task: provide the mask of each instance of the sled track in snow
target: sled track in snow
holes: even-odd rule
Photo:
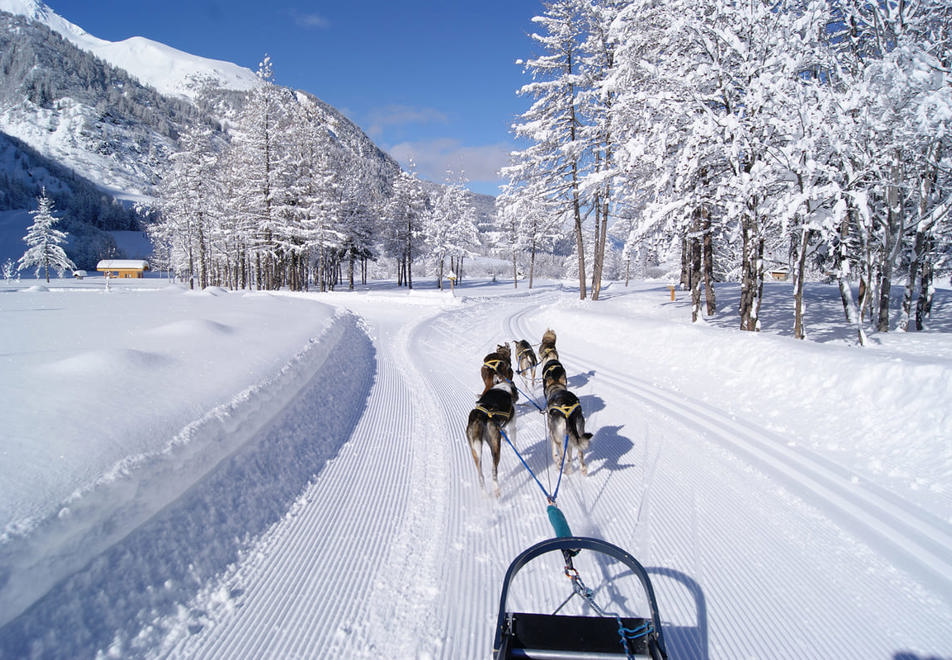
[[[730,417],[702,402],[665,391],[642,379],[599,365],[597,376],[600,382],[628,392],[646,404],[698,430],[710,439],[788,487],[793,493],[827,513],[835,509],[837,522],[926,584],[931,584],[947,602],[952,602],[952,555],[948,550],[952,545],[952,526],[900,497],[857,476],[847,469],[804,448],[789,445],[784,439],[745,420]],[[510,327],[514,333],[524,332],[523,321],[529,310],[513,317]],[[577,355],[560,351],[569,363],[584,363]]]
[[[626,388],[643,401],[708,432],[711,439],[739,455],[791,489],[793,493],[815,504],[826,513],[835,508],[839,523],[890,557],[892,561],[920,578],[924,584],[935,584],[945,599],[952,603],[952,557],[948,550],[952,545],[952,528],[912,504],[872,484],[860,480],[847,470],[804,449],[789,447],[784,441],[745,421],[728,418],[699,402],[677,397],[630,376],[601,371],[600,377],[612,384]]]

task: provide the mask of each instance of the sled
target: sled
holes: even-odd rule
[[[524,658],[543,660],[574,660],[584,658],[648,658],[652,660],[667,659],[655,596],[647,572],[635,558],[622,549],[599,539],[569,536],[543,541],[525,550],[510,564],[503,582],[493,648],[493,660]],[[622,617],[605,612],[589,599],[598,616],[578,616],[508,611],[507,604],[510,586],[515,575],[532,560],[550,552],[561,551],[565,559],[567,576],[572,577],[572,557],[583,549],[609,556],[623,563],[640,580],[650,612],[650,618]],[[577,589],[573,595],[581,595]]]

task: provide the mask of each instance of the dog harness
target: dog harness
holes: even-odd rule
[[[509,419],[510,415],[507,411],[497,411],[491,410],[479,405],[474,408],[480,411],[487,415],[487,416],[491,421],[495,417],[500,417],[507,420]]]
[[[501,359],[495,359],[493,360],[488,360],[484,362],[484,366],[488,367],[497,372],[499,371],[499,366],[506,363],[506,361]]]
[[[548,410],[552,410],[560,412],[567,420],[575,410],[576,408],[580,407],[580,403],[576,402],[576,403],[570,405],[556,406],[550,406]]]
[[[543,379],[547,378],[550,372],[561,368],[564,372],[564,366],[558,361],[551,362],[551,360],[543,371]]]

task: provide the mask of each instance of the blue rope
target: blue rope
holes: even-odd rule
[[[534,399],[533,397],[526,393],[522,390],[511,380],[504,378],[505,381],[513,387],[519,392],[527,399],[541,412],[545,413],[545,408],[540,406]]]
[[[619,632],[623,640],[627,639],[634,640],[646,636],[652,632],[653,628],[650,623],[646,623],[639,628],[633,629],[626,628],[622,625],[619,626]]]
[[[557,496],[564,467],[565,457],[567,451],[568,437],[568,433],[566,433],[562,455],[558,482],[554,493],[551,496],[525,460],[522,455],[514,445],[504,430],[500,429],[502,436],[513,450],[523,465],[533,478],[549,502],[554,502]]]

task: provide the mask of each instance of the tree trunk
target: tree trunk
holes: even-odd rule
[[[533,288],[534,274],[534,266],[536,254],[536,247],[533,241],[530,251],[530,264],[529,281],[528,288],[531,289]]]
[[[812,230],[805,228],[801,231],[800,239],[794,272],[795,302],[795,319],[794,336],[798,339],[805,339],[806,337],[803,319],[804,315],[803,295],[806,257],[810,239],[812,235]]]
[[[891,280],[895,262],[901,247],[903,230],[902,213],[899,197],[899,168],[898,164],[893,167],[893,181],[887,188],[886,200],[887,204],[887,223],[880,277],[879,316],[877,329],[881,332],[888,332],[889,328],[890,298]]]
[[[681,249],[681,267],[680,284],[683,289],[690,289],[690,258],[689,239],[685,236],[682,240]]]
[[[742,230],[743,238],[741,265],[741,291],[739,308],[740,318],[740,329],[746,331],[757,331],[757,324],[756,301],[758,284],[756,274],[756,264],[757,244],[754,218],[748,215],[744,218]]]
[[[714,286],[714,266],[713,239],[710,212],[707,207],[702,207],[702,214],[703,248],[703,272],[705,291],[707,311],[708,316],[713,316],[716,312],[716,300]]]
[[[700,317],[702,272],[702,248],[701,241],[695,234],[689,239],[690,247],[690,262],[691,266],[690,275],[690,286],[692,302],[692,323],[698,321]]]
[[[930,235],[926,240],[925,252],[926,256],[922,265],[920,290],[916,308],[916,328],[920,331],[924,329],[926,320],[930,317],[935,288],[933,279],[934,277],[934,268],[932,260],[930,256],[934,240]]]
[[[903,332],[907,331],[910,319],[912,305],[912,301],[915,295],[916,284],[919,277],[919,269],[924,257],[924,249],[926,242],[926,237],[923,231],[917,231],[915,238],[913,255],[910,261],[906,287],[903,298],[901,312],[898,329]]]
[[[580,299],[586,299],[587,295],[585,277],[585,259],[583,243],[582,223],[580,206],[578,193],[576,190],[573,194],[573,207],[575,227],[575,233],[577,245],[579,275]],[[576,175],[576,167],[573,163],[573,182],[575,181]]]
[[[605,249],[607,238],[608,212],[608,207],[607,200],[601,204],[602,208],[600,221],[598,212],[596,212],[596,229],[598,234],[598,238],[595,255],[595,263],[593,269],[593,277],[592,300],[598,300],[600,293],[604,267]]]

